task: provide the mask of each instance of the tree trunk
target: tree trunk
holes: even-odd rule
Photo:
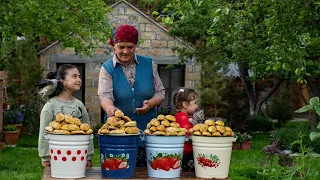
[[[255,87],[254,86],[249,79],[249,77],[248,68],[243,64],[239,64],[239,69],[240,77],[242,81],[244,84],[245,89],[248,95],[249,102],[250,108],[250,115],[256,115],[260,112],[262,104],[267,100],[273,95],[280,85],[280,84],[285,80],[281,78],[273,81],[273,86],[269,92],[259,98],[256,93],[255,91]]]

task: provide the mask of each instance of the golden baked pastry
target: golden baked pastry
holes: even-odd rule
[[[89,125],[86,123],[84,123],[80,125],[80,129],[84,131],[88,131],[89,129]]]
[[[165,132],[161,131],[156,131],[151,134],[153,135],[165,135]]]
[[[224,126],[224,122],[220,120],[219,120],[214,123],[217,125]]]
[[[125,130],[126,127],[122,126],[118,129]]]
[[[157,130],[156,126],[153,126],[149,129],[152,131],[157,131]]]
[[[213,132],[212,135],[213,136],[217,137],[221,136],[220,132],[216,131],[217,132]]]
[[[110,124],[106,123],[99,129],[108,129],[109,125]]]
[[[126,133],[129,134],[139,134],[140,131],[139,128],[135,127],[126,127],[125,130]]]
[[[166,136],[177,136],[179,134],[175,131],[169,132],[167,130],[165,133]]]
[[[176,128],[174,127],[167,127],[165,130],[165,131],[170,133],[173,132],[177,132]]]
[[[178,132],[177,135],[180,136],[185,136],[186,134],[186,132],[180,131],[182,132]]]
[[[172,115],[169,115],[165,116],[165,120],[166,119],[170,121],[174,121],[175,123],[176,120],[174,116]]]
[[[69,131],[65,130],[54,130],[53,132],[57,134],[71,134]]]
[[[194,131],[200,131],[201,124],[196,124],[193,128]]]
[[[205,121],[204,124],[210,126],[216,125],[215,124],[214,120],[209,119]]]
[[[152,125],[149,123],[147,123],[146,129],[149,129]]]
[[[152,133],[151,132],[149,129],[145,129],[144,133],[148,135]]]
[[[223,135],[224,136],[231,136],[231,132],[230,131],[226,131]]]
[[[161,125],[158,125],[157,128],[158,131],[165,131],[166,127],[165,129],[165,126]]]
[[[61,127],[62,130],[72,131],[76,131],[80,130],[79,126],[78,126],[75,124],[68,124]]]
[[[222,126],[217,125],[216,127],[217,131],[221,133],[222,134],[226,133],[225,132],[225,128]]]
[[[159,120],[164,120],[165,118],[165,116],[163,115],[158,115],[157,118]]]
[[[81,130],[77,130],[75,131],[71,131],[71,134],[85,134],[85,132]]]
[[[110,131],[107,129],[99,129],[98,133],[101,134],[109,134]]]
[[[120,129],[115,129],[117,130],[113,130],[108,133],[110,134],[125,134],[125,131]]]
[[[61,122],[64,121],[65,118],[63,114],[60,112],[61,113],[57,113],[55,117],[55,118],[57,122]]]
[[[49,126],[45,127],[45,130],[49,132],[53,132],[54,131],[53,127]]]
[[[118,120],[119,126],[125,125],[123,124],[127,123],[123,120],[120,120],[119,122]]]
[[[107,119],[107,123],[112,126],[118,126],[119,124],[119,122],[116,117],[108,117]]]
[[[74,121],[72,120],[73,118],[70,114],[66,114],[64,117],[66,122],[69,123],[74,124],[72,122]]]
[[[87,129],[89,130],[85,131],[85,134],[92,134],[93,132],[93,130],[91,129]]]
[[[59,124],[61,124],[61,126],[66,125],[68,123],[65,121],[63,121]]]
[[[118,128],[110,125],[108,128],[109,130],[113,130],[118,129]]]
[[[79,126],[81,125],[81,120],[77,118],[73,118],[73,123]]]
[[[115,116],[118,117],[123,117],[124,115],[124,114],[121,110],[117,109],[115,112]]]
[[[128,116],[122,116],[124,117],[120,117],[127,122],[132,121]]]
[[[215,127],[216,126],[210,126],[208,129],[208,131],[212,133],[216,131],[217,131]]]
[[[209,126],[207,125],[201,124],[200,129],[201,134],[202,133],[208,131]]]
[[[211,136],[211,133],[209,132],[204,132],[203,131],[202,136]]]
[[[201,132],[200,131],[196,131],[192,134],[195,135],[201,136]]]
[[[160,122],[162,123],[161,124],[167,127],[170,126],[170,122],[168,120],[164,120]]]
[[[156,126],[160,125],[160,121],[157,119],[155,118],[151,120],[150,123],[152,126]]]
[[[174,122],[173,121],[170,125],[171,127],[175,127],[179,128],[180,126],[178,123]]]
[[[137,126],[137,125],[136,121],[131,121],[126,123],[122,126],[127,127],[133,127]]]
[[[61,124],[55,121],[53,121],[49,123],[49,127],[50,125],[53,129],[57,130],[60,130],[61,128]]]
[[[228,132],[232,132],[231,128],[226,126],[225,127],[225,131]]]

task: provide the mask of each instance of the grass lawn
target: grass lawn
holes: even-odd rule
[[[22,135],[16,148],[7,147],[0,151],[0,180],[12,180],[17,179],[22,180],[41,179],[42,174],[43,170],[40,159],[38,156],[37,148],[37,137],[27,137]],[[257,171],[261,171],[266,167],[263,165],[268,165],[267,163],[268,157],[262,151],[263,147],[269,144],[269,134],[257,134],[253,135],[253,139],[252,148],[247,151],[242,151],[240,150],[232,152],[231,163],[229,173],[230,179],[237,180],[262,179],[257,176]],[[99,167],[99,150],[95,149],[95,155],[93,161],[93,167]],[[320,169],[320,165],[317,164],[318,158],[312,158],[308,163],[314,164],[313,165],[314,172],[317,172],[317,169]],[[98,147],[97,142],[95,139],[95,147]],[[320,176],[316,176],[319,180]]]

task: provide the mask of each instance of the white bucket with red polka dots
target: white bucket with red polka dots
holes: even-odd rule
[[[57,178],[80,178],[85,177],[86,166],[89,142],[91,135],[70,135],[52,134],[48,134],[47,138],[49,139],[50,165],[51,163],[51,176]]]

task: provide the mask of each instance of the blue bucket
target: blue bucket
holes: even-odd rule
[[[102,174],[103,178],[132,178],[134,175],[135,167],[137,156],[138,147],[139,139],[139,134],[132,135],[98,135],[98,138],[100,146],[100,158]]]

